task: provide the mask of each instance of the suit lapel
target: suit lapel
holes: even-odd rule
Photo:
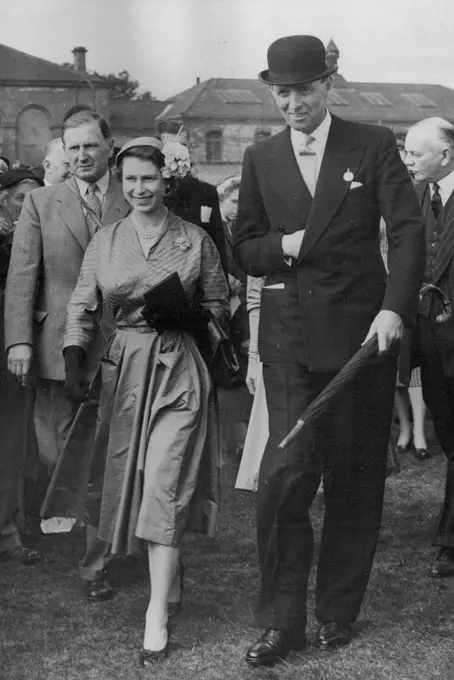
[[[106,194],[105,203],[102,215],[102,223],[106,225],[114,223],[120,220],[129,213],[129,206],[124,198],[122,187],[120,182],[116,178],[111,176],[109,183],[108,189]]]
[[[265,174],[269,179],[269,184],[277,194],[283,203],[294,215],[300,222],[307,211],[307,206],[312,198],[303,179],[294,154],[290,139],[290,127],[272,138],[272,146],[267,150],[267,155],[263,160]]]
[[[434,283],[437,283],[454,257],[454,192],[449,198],[444,208],[444,222],[443,229],[439,244],[437,256],[434,269]]]
[[[348,133],[348,128],[342,120],[333,115],[314,196],[298,261],[300,261],[314,245],[326,229],[334,215],[347,195],[350,188],[350,182],[344,179],[344,174],[349,170],[355,177],[364,151]]]
[[[73,177],[61,186],[61,195],[55,199],[60,204],[58,210],[60,217],[64,223],[71,232],[84,251],[87,247],[90,239],[82,207],[78,199],[79,191],[75,178]]]

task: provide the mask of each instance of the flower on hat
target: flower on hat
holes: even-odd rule
[[[188,148],[179,142],[173,141],[166,141],[163,146],[163,152],[165,159],[165,165],[162,172],[164,178],[183,178],[187,176],[191,169],[191,161]]]

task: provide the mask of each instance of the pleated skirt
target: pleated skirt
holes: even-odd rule
[[[101,393],[87,506],[89,522],[98,527],[98,536],[111,544],[111,553],[129,553],[135,551],[137,539],[178,547],[186,530],[200,531],[212,536],[215,532],[219,498],[219,445],[217,408],[210,377],[205,364],[192,337],[175,332],[160,336],[148,329],[134,328],[116,330],[101,364]]]

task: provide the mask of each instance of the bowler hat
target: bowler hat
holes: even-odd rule
[[[313,36],[301,35],[282,37],[270,45],[267,53],[268,69],[259,73],[260,80],[267,84],[292,86],[311,82],[329,76],[337,71],[337,66],[328,67],[326,63],[326,55],[325,48],[321,40]]]

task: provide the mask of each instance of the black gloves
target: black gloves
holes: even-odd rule
[[[67,399],[75,403],[82,403],[86,398],[86,394],[87,390],[84,381],[84,370],[85,352],[80,346],[69,346],[64,349],[65,372],[64,393]]]
[[[167,309],[165,310],[157,308],[152,309],[146,308],[141,313],[149,325],[157,331],[160,335],[166,331],[184,331],[196,335],[205,331],[206,325],[210,318],[210,313],[201,307],[193,307],[189,310],[181,311],[175,308],[171,310]]]

